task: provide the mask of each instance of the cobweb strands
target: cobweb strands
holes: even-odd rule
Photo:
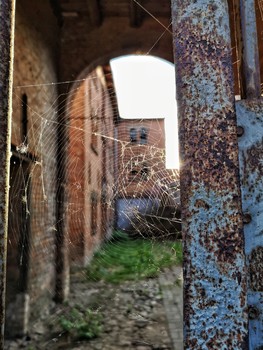
[[[10,321],[15,310],[30,303],[34,305],[30,319],[35,319],[40,310],[38,286],[42,286],[46,296],[52,297],[54,293],[56,251],[55,246],[59,221],[66,219],[68,235],[66,245],[71,266],[85,266],[91,262],[95,252],[109,240],[114,247],[114,231],[127,232],[133,239],[142,238],[151,241],[162,241],[180,238],[179,177],[178,170],[165,169],[165,142],[164,119],[139,119],[127,120],[119,118],[117,107],[110,102],[115,92],[107,86],[103,68],[99,66],[70,89],[71,83],[65,82],[63,87],[70,92],[58,96],[57,86],[53,84],[46,84],[34,86],[21,86],[17,83],[14,89],[14,109],[21,112],[25,124],[19,127],[20,118],[14,118],[13,129],[10,187],[9,229],[7,273],[7,311],[6,334],[14,334],[14,326],[17,325],[17,335],[21,332],[21,322]],[[66,186],[67,198],[65,217],[57,217],[57,185],[60,180],[57,176],[57,156],[66,151],[66,168],[59,171],[66,174],[67,182]],[[65,128],[68,141],[55,138],[58,126]],[[63,119],[57,117],[63,105],[68,106]],[[108,257],[100,259],[101,268],[108,263]],[[48,102],[38,107],[40,97]],[[45,255],[45,264],[40,263]]]
[[[29,17],[23,16],[23,5],[18,4],[14,72],[9,211],[7,254],[7,280],[5,333],[7,349],[16,349],[22,344],[26,347],[39,347],[45,349],[67,348],[69,339],[74,342],[81,335],[76,334],[75,324],[93,317],[93,326],[102,321],[96,315],[102,313],[106,320],[103,325],[107,329],[109,319],[115,312],[106,308],[103,300],[92,300],[106,290],[106,300],[112,300],[117,311],[119,290],[111,288],[105,281],[112,270],[117,274],[117,281],[122,272],[120,266],[115,266],[113,261],[125,248],[131,256],[127,256],[138,270],[131,278],[135,283],[125,287],[134,299],[131,303],[133,309],[127,318],[129,322],[140,324],[142,310],[136,311],[136,302],[143,299],[141,289],[147,290],[154,300],[146,307],[162,309],[157,274],[161,270],[157,264],[163,259],[177,265],[177,253],[173,245],[181,234],[179,196],[179,169],[166,169],[165,126],[164,117],[145,119],[140,115],[130,119],[123,119],[119,115],[115,89],[110,64],[94,65],[80,78],[58,82],[53,49],[48,46],[52,35],[45,37],[45,23],[39,20],[39,33],[35,18],[28,24],[31,7],[26,9]],[[150,52],[167,35],[171,36],[170,25],[161,25],[157,37],[150,38],[146,52]],[[59,301],[68,300],[65,304],[57,303],[57,288],[63,289],[63,296]],[[163,314],[162,325],[169,343],[166,321]],[[90,337],[97,337],[101,327],[94,327]],[[107,271],[97,285],[97,272]],[[130,313],[124,299],[122,307],[125,315]],[[163,242],[167,243],[165,254],[159,248]],[[111,262],[114,266],[108,274],[107,267]],[[147,279],[136,285],[138,277]],[[144,259],[147,266],[139,266]],[[44,2],[38,6],[49,7]],[[70,325],[75,330],[71,335]],[[92,265],[95,272],[88,270]],[[44,15],[39,9],[38,16]],[[166,257],[167,250],[171,259]]]

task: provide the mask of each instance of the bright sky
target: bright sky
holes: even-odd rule
[[[166,152],[166,168],[179,168],[178,144],[177,121],[177,109],[175,97],[175,80],[174,65],[167,61],[156,57],[150,56],[129,55],[116,58],[110,61],[117,97],[119,112],[121,118],[132,119],[144,119],[165,118]]]

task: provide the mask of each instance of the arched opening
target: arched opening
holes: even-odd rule
[[[71,259],[77,263],[86,264],[91,258],[93,251],[105,239],[110,239],[115,230],[121,230],[136,235],[157,239],[164,239],[177,236],[180,229],[179,216],[179,173],[177,124],[174,74],[173,65],[166,61],[152,56],[128,55],[113,59],[109,64],[92,69],[78,86],[71,92],[68,110],[70,124],[69,133],[69,165],[68,169],[69,183],[69,223]]]
[[[116,205],[117,229],[134,232],[142,236],[166,237],[176,232],[178,228],[173,223],[175,213],[179,203],[179,189],[174,193],[174,187],[179,187],[178,166],[178,148],[174,69],[172,64],[156,57],[141,55],[120,56],[110,61],[118,104],[118,121],[117,125],[118,145],[118,168]]]
[[[134,95],[128,107],[138,104],[138,109],[123,118],[119,107],[117,79],[112,70],[112,60],[110,65],[99,65],[88,73],[81,83],[72,90],[68,104],[69,136],[68,172],[69,180],[69,225],[71,256],[72,264],[86,266],[85,270],[90,284],[100,282],[111,294],[111,299],[117,303],[115,307],[122,308],[127,317],[133,317],[137,309],[143,314],[141,323],[153,325],[152,318],[157,311],[149,305],[143,306],[139,304],[143,301],[137,298],[137,289],[143,287],[145,293],[150,295],[149,302],[155,303],[157,294],[160,293],[159,273],[169,266],[172,272],[171,283],[175,283],[181,273],[177,266],[181,255],[180,236],[179,182],[178,168],[166,168],[165,115],[176,118],[174,111],[175,92],[167,87],[167,77],[170,73],[174,83],[174,74],[172,69],[165,73],[155,71],[160,68],[153,65],[149,71],[150,85],[159,84],[153,94],[149,94],[149,86],[141,101],[151,105],[165,89],[172,100],[168,109],[169,99],[159,102],[164,108],[148,110],[145,118],[142,112],[144,106],[139,103]],[[111,302],[106,303],[101,298],[97,297],[98,308],[106,309],[117,329],[120,322],[110,308]],[[168,331],[165,317],[156,322],[150,329],[162,329],[164,336],[156,335],[156,343],[162,342]],[[125,307],[121,286],[112,287],[112,283],[122,283],[126,284],[128,302]],[[139,73],[134,89],[144,83],[145,78]],[[125,85],[132,85],[122,70]],[[146,325],[144,340],[150,339]],[[135,68],[128,65],[127,69],[132,71],[135,76]],[[156,303],[156,309],[160,310],[161,304]],[[116,348],[120,344],[118,338],[115,342]],[[181,321],[178,321],[178,329],[182,328]],[[169,63],[161,61],[166,65],[173,68]],[[177,130],[173,129],[175,140]],[[163,286],[164,294],[167,286]],[[181,293],[175,289],[178,296]],[[127,95],[133,94],[128,90]]]
[[[164,133],[165,135],[165,157],[166,167],[172,169],[179,169],[177,118],[177,110],[176,99],[174,65],[167,61],[157,57],[146,55],[125,55],[111,60],[110,63],[112,68],[114,84],[116,89],[119,113],[120,119],[163,119],[165,127]],[[147,137],[147,130],[142,128],[140,134],[140,143],[146,143]]]

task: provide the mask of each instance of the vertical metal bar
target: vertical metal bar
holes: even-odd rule
[[[238,155],[236,129],[230,37],[227,1],[201,0],[172,0],[172,6],[174,51],[176,75],[181,166],[181,191],[182,225],[184,244],[184,337],[185,349],[226,349],[247,349],[246,280],[243,229],[239,180]]]
[[[244,229],[245,239],[245,249],[248,272],[248,299],[249,321],[248,330],[249,328],[249,350],[256,350],[263,349],[263,236],[262,232],[263,210],[263,186],[262,182],[263,170],[263,100],[243,100],[237,102],[236,107],[239,128],[244,132],[240,134],[239,141],[239,151],[242,197],[242,205],[244,213],[245,223]]]
[[[240,0],[241,23],[243,44],[243,70],[245,86],[244,88],[245,98],[258,98],[261,96],[260,73],[259,63],[258,42],[256,21],[255,8],[255,0]]]
[[[4,330],[5,308],[5,294],[6,272],[7,231],[8,227],[8,220],[9,180],[10,158],[11,130],[11,116],[12,94],[13,70],[14,40],[14,36],[15,0],[0,0],[0,50],[1,54],[0,67],[0,157],[1,161],[0,174],[0,320],[1,326],[0,345],[0,349],[3,349],[4,343]]]
[[[248,290],[247,295],[249,315],[249,322],[248,326],[249,334],[249,349],[254,350],[259,349],[263,349],[263,242],[262,229],[263,207],[262,165],[263,151],[263,142],[262,138],[263,128],[263,103],[261,99],[260,71],[255,6],[255,0],[240,0],[240,4],[243,50],[242,64],[245,87],[244,87],[246,100],[239,101],[236,105],[237,116],[239,125],[242,131],[239,141],[239,149],[240,169],[242,196],[242,206],[246,218],[244,230],[245,238],[245,249],[248,274],[247,278],[248,282]]]

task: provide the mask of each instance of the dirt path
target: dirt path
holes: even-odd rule
[[[82,272],[78,271],[72,275],[70,300],[68,304],[61,307],[55,306],[52,314],[44,323],[41,320],[33,325],[33,330],[27,339],[16,341],[6,343],[5,349],[13,350],[23,348],[28,350],[45,349],[67,349],[82,350],[86,349],[97,350],[121,350],[125,349],[144,350],[174,350],[174,340],[169,334],[169,326],[167,320],[167,299],[165,309],[164,305],[163,296],[168,297],[167,291],[173,284],[178,286],[177,276],[168,270],[159,279],[157,278],[134,282],[126,282],[119,285],[113,285],[102,282],[87,282]],[[82,341],[74,340],[59,328],[59,319],[75,307],[88,308],[98,313],[101,317],[101,332],[97,338],[90,340]],[[173,304],[173,296],[171,296],[169,303]],[[169,278],[169,283],[166,283],[166,273]],[[164,286],[165,290],[161,288],[160,282]]]

